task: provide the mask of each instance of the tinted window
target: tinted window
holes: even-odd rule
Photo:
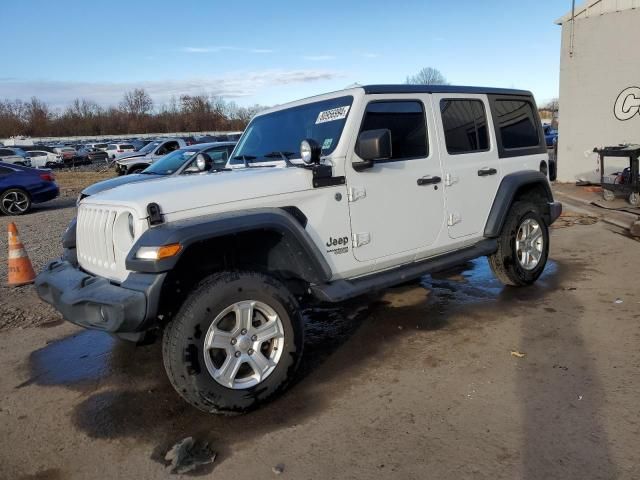
[[[453,154],[457,154],[484,151],[488,150],[489,146],[486,115],[483,102],[479,100],[450,99],[452,100],[441,100],[440,106],[446,145],[448,153]]]
[[[5,149],[0,149],[0,155],[7,156],[9,155],[13,155],[13,152],[11,150]]]
[[[503,148],[510,149],[538,146],[540,142],[536,125],[537,120],[530,102],[518,100],[496,100],[495,104],[495,108],[497,116],[497,123],[500,130]]]
[[[121,144],[120,147],[120,149],[129,149],[133,150],[134,148],[134,146],[129,144]]]
[[[397,160],[428,156],[426,121],[422,103],[417,101],[395,101],[393,102],[375,102],[369,103],[366,109],[361,131],[381,129],[387,129],[391,130],[392,146],[392,155],[391,160]]]

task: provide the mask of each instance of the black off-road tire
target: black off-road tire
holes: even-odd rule
[[[304,339],[304,326],[300,308],[295,298],[281,282],[265,274],[254,272],[220,272],[205,278],[186,299],[176,316],[167,326],[163,335],[163,362],[170,381],[175,389],[188,403],[207,413],[235,414],[249,411],[268,401],[287,387],[293,378],[302,356]],[[238,301],[255,300],[269,305],[280,317],[284,333],[283,350],[276,367],[261,383],[245,389],[232,389],[219,384],[208,371],[204,357],[204,343],[207,331],[220,312]]]
[[[545,267],[548,256],[549,246],[549,237],[548,226],[534,202],[516,201],[511,207],[504,224],[498,240],[498,249],[493,255],[489,256],[489,264],[494,274],[504,285],[513,286],[525,286],[534,283],[542,273]],[[542,255],[536,267],[530,270],[525,269],[517,259],[516,246],[516,236],[520,225],[529,218],[534,219],[542,228],[543,248]]]

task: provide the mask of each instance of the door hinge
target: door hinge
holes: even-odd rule
[[[461,222],[462,218],[460,214],[458,213],[450,213],[448,216],[447,222],[448,226],[453,226]]]
[[[366,190],[362,187],[349,187],[348,190],[348,201],[350,202],[354,202],[358,200],[358,199],[365,198],[366,196]]]
[[[448,172],[445,176],[445,186],[450,186],[458,182],[459,181],[459,177],[452,175],[449,173]]]
[[[369,244],[371,240],[371,236],[369,232],[364,232],[366,233],[361,233],[353,234],[353,248],[355,248],[363,246]]]

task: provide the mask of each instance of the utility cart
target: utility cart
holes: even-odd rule
[[[601,179],[601,185],[603,189],[603,196],[606,201],[614,200],[618,196],[626,196],[630,204],[636,207],[640,206],[640,172],[639,167],[640,145],[636,144],[626,145],[610,146],[593,149],[599,156]],[[620,172],[608,175],[605,175],[605,157],[625,157],[629,159],[629,167]]]

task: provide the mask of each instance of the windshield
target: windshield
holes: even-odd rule
[[[249,162],[274,161],[272,152],[289,152],[292,158],[299,158],[300,144],[303,140],[310,138],[318,142],[322,149],[322,155],[327,155],[333,152],[339,141],[353,99],[351,95],[328,100],[297,106],[256,117],[249,125],[246,130],[233,154],[232,165],[240,165],[244,163],[243,157]]]
[[[161,142],[155,141],[157,142],[152,142],[148,144],[139,150],[139,153],[143,153],[146,154],[152,152]]]
[[[182,165],[193,157],[200,149],[181,149],[170,153],[152,164],[142,172],[146,174],[170,175],[176,172]]]

